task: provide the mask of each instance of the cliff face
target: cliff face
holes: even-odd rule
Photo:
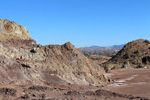
[[[26,28],[15,23],[11,21],[0,19],[0,35],[1,35],[0,39],[16,39],[31,40],[32,39],[29,33],[26,29]]]
[[[112,57],[112,59],[111,59],[103,65],[108,69],[121,68],[142,68],[146,67],[144,68],[149,68],[150,64],[150,42],[148,40],[144,40],[140,39],[138,40],[137,40],[130,42],[124,46],[124,48],[120,51],[118,52],[116,56]]]
[[[12,22],[10,22],[6,20],[1,20],[1,24],[3,22],[1,25],[0,32],[3,37],[6,41],[0,41],[0,55],[2,56],[0,60],[0,67],[1,71],[0,77],[2,77],[0,83],[3,84],[3,83],[8,84],[40,84],[38,85],[44,84],[42,85],[51,84],[65,84],[69,83],[74,84],[87,85],[91,84],[92,85],[102,85],[106,84],[108,79],[105,76],[105,72],[103,68],[98,65],[94,63],[86,57],[77,49],[69,42],[64,44],[65,45],[46,45],[48,46],[37,45],[31,38],[28,32],[25,28]],[[6,73],[8,74],[3,74]]]

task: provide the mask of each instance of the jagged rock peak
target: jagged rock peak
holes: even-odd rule
[[[69,42],[66,42],[65,45],[73,45]]]
[[[66,47],[69,51],[69,49],[73,49],[75,47],[69,42],[68,42],[63,45]]]
[[[14,22],[7,20],[0,19],[0,38],[1,40],[5,39],[3,40],[8,39],[17,39],[28,40],[32,40],[32,39],[29,33],[26,29],[26,28],[22,26],[17,24]]]

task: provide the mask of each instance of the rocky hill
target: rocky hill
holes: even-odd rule
[[[1,55],[0,64],[0,76],[1,78],[0,83],[11,84],[43,84],[64,84],[68,83],[72,84],[89,85],[89,84],[94,85],[103,85],[107,83],[108,82],[106,77],[105,76],[105,72],[103,68],[98,65],[94,63],[86,57],[69,42],[64,44],[65,45],[50,45],[44,46],[36,44],[36,43],[31,37],[29,33],[25,28],[25,27],[18,25],[16,23],[6,20],[2,20],[1,18],[0,23],[0,35],[1,39],[0,44],[0,57]]]
[[[102,65],[106,66],[104,67],[108,69],[123,68],[149,68],[150,64],[150,42],[147,40],[146,40],[141,39],[137,40],[130,42],[124,46],[124,48],[120,51],[113,57],[107,62],[104,64]]]

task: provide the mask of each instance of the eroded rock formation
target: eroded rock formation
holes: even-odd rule
[[[124,48],[120,51],[118,52],[116,56],[112,57],[113,58],[109,60],[109,61],[102,65],[108,70],[110,69],[123,68],[149,68],[150,64],[150,42],[147,40],[140,39],[138,40],[137,40],[130,42],[124,46]]]
[[[94,63],[86,57],[69,42],[64,44],[65,45],[50,45],[44,46],[36,44],[36,43],[31,37],[28,31],[23,27],[13,22],[6,20],[2,20],[1,18],[0,23],[0,34],[1,38],[0,45],[0,57],[1,55],[0,64],[1,73],[0,76],[1,80],[0,83],[3,84],[3,83],[8,84],[44,84],[42,85],[49,84],[68,84],[66,83],[85,85],[102,85],[106,84],[108,79],[105,76],[105,72],[103,68],[98,65]]]
[[[31,40],[32,39],[29,33],[26,29],[26,28],[15,23],[11,21],[7,20],[0,19],[0,38],[1,40],[8,39],[16,39]]]

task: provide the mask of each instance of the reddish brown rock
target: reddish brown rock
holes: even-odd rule
[[[105,78],[105,73],[104,69],[97,64],[92,62],[92,60],[90,60],[86,57],[77,49],[69,42],[68,42],[63,45],[46,45],[48,46],[37,45],[35,41],[33,40],[32,39],[28,31],[23,27],[13,22],[6,20],[2,20],[1,18],[0,23],[0,35],[2,39],[1,38],[0,45],[0,51],[4,57],[8,59],[7,63],[11,62],[17,64],[18,68],[21,68],[17,71],[16,75],[18,73],[23,73],[17,75],[16,76],[14,72],[14,78],[12,79],[19,79],[5,82],[8,84],[10,83],[17,84],[24,84],[28,83],[37,84],[67,84],[65,83],[88,85],[103,85],[107,83],[108,82],[106,76]],[[8,71],[12,72],[9,68],[8,69],[5,73]],[[20,78],[16,77],[18,76],[22,76]],[[10,66],[12,65],[7,64]]]

